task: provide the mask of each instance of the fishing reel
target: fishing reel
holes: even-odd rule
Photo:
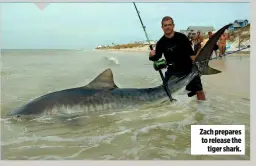
[[[158,71],[167,67],[167,64],[165,60],[163,58],[162,60],[156,61],[153,63],[153,66],[156,71]]]

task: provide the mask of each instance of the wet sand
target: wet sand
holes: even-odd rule
[[[221,71],[223,72],[221,73],[216,75],[208,76],[203,76],[203,78],[208,85],[212,86],[217,89],[220,88],[222,91],[222,93],[236,95],[242,98],[250,99],[250,58],[248,55],[244,54],[237,54],[234,56],[228,56],[221,59],[215,60],[213,60],[208,64],[212,67]]]

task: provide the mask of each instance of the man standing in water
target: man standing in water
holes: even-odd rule
[[[172,65],[168,67],[166,74],[165,72],[165,77],[168,78],[173,75],[178,76],[182,76],[191,72],[192,68],[192,62],[195,58],[195,54],[192,48],[189,40],[184,34],[177,32],[174,31],[174,22],[172,18],[168,16],[167,16],[162,19],[162,29],[164,33],[164,34],[157,43],[156,46],[155,50],[150,51],[149,58],[151,61],[155,61],[159,60],[162,56],[163,53],[168,64],[172,64]],[[196,93],[198,101],[199,100],[205,100],[205,96],[202,85],[201,81],[200,76],[197,76],[186,86],[186,90],[191,91],[191,96]]]

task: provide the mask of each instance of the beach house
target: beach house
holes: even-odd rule
[[[207,35],[210,30],[211,32],[215,31],[215,28],[212,26],[190,26],[185,30],[180,30],[180,32],[186,35],[191,34],[192,36],[197,34],[198,31],[200,31],[201,35]]]
[[[235,20],[233,24],[234,25],[232,25],[227,29],[231,31],[236,30],[243,27],[248,25],[249,23],[250,22],[246,19],[242,20]]]

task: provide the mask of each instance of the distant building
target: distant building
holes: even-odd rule
[[[188,30],[180,30],[180,32],[188,36],[190,33],[192,36],[197,34],[197,33],[199,30],[202,35],[207,35],[210,30],[211,32],[215,31],[214,27],[212,26],[190,26],[186,29]]]
[[[104,47],[101,45],[97,46],[96,49],[99,49]]]
[[[187,30],[181,30],[179,31],[187,36],[188,34]]]
[[[209,31],[215,31],[214,27],[212,26],[189,26],[187,29],[187,31],[191,31],[197,33],[199,30],[201,33],[202,34],[208,34]]]
[[[243,27],[248,25],[249,23],[250,22],[246,19],[244,20],[235,20],[233,24],[234,25],[232,25],[227,29],[231,31],[236,30]]]
[[[157,41],[151,40],[150,39],[150,44],[155,45]],[[143,44],[145,45],[149,45],[148,41],[144,41]]]

